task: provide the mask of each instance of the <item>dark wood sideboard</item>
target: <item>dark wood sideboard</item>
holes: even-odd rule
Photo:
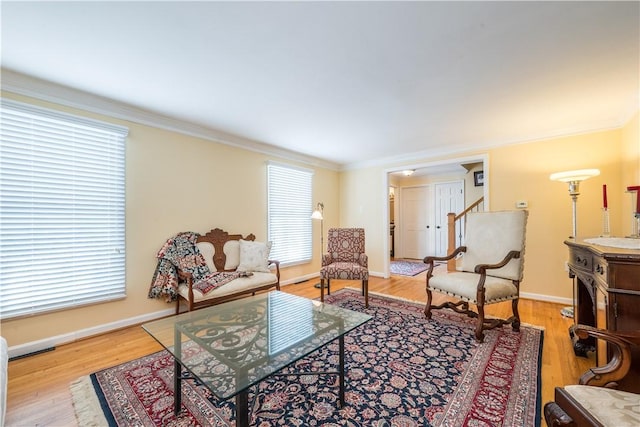
[[[573,280],[574,304],[574,324],[583,324],[604,329],[625,331],[640,330],[640,250],[617,248],[590,244],[578,239],[569,239],[564,242],[569,248],[569,259],[568,263],[569,275]],[[605,342],[598,342],[594,339],[580,340],[570,331],[576,355],[585,356],[591,351],[595,351],[597,366],[604,365],[610,358],[610,352]],[[620,389],[632,391],[640,391],[640,348],[636,348],[633,354],[633,362],[632,371],[625,377],[626,382],[620,384]]]

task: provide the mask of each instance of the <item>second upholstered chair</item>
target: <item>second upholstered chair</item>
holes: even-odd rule
[[[459,247],[447,257],[426,257],[423,261],[429,265],[426,281],[427,302],[424,314],[430,319],[432,309],[449,308],[478,319],[475,331],[476,341],[483,342],[485,330],[510,323],[514,331],[519,331],[520,321],[518,310],[519,288],[523,273],[525,242],[525,234],[528,211],[517,211],[476,212],[467,214],[464,246]],[[512,301],[513,316],[505,320],[485,317],[484,306],[504,301]],[[433,275],[434,262],[452,259],[460,256],[458,271],[439,275]],[[440,305],[432,306],[432,291],[455,297],[456,302],[446,302]],[[469,303],[476,305],[477,313],[469,309]]]
[[[328,230],[327,243],[327,253],[322,256],[322,266],[320,271],[321,289],[321,301],[324,301],[324,290],[326,285],[327,294],[330,294],[330,283],[332,279],[349,280],[358,280],[362,282],[362,291],[365,301],[365,306],[368,307],[368,280],[369,276],[368,265],[368,258],[365,252],[365,233],[364,228],[332,228]]]

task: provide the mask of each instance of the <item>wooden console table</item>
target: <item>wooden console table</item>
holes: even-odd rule
[[[574,305],[574,324],[583,324],[609,330],[640,330],[640,250],[619,248],[589,244],[583,240],[569,239],[564,242],[569,248],[569,276],[573,279]],[[610,359],[610,351],[603,342],[597,343],[595,339],[580,340],[570,331],[574,344],[574,352],[580,356],[586,356],[589,351],[596,351],[596,362],[599,367]],[[628,374],[627,378],[640,378],[640,348],[633,353],[633,370],[636,374]],[[620,385],[620,389],[638,390],[640,386],[636,384]]]

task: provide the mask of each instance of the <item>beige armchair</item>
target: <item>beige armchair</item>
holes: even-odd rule
[[[640,394],[616,390],[617,382],[622,380],[629,375],[632,364],[632,347],[640,345],[640,330],[626,332],[602,330],[583,325],[577,325],[574,332],[582,339],[589,337],[605,340],[609,344],[611,357],[606,365],[590,369],[580,379],[578,385],[568,385],[564,387],[556,387],[554,401],[547,403],[544,408],[544,416],[549,427],[562,426],[570,427],[593,426],[622,427],[635,427],[640,426]],[[631,382],[637,384],[637,372],[635,378],[631,378]]]
[[[328,230],[327,247],[327,254],[323,255],[320,273],[321,285],[321,301],[324,301],[324,290],[326,285],[328,295],[330,292],[330,283],[331,279],[351,280],[358,280],[362,282],[362,291],[365,301],[365,306],[368,307],[368,280],[369,276],[368,265],[368,258],[365,252],[365,232],[364,228],[332,228]]]
[[[431,318],[431,310],[436,309],[448,308],[478,319],[474,337],[481,343],[484,339],[484,330],[490,329],[510,323],[514,331],[519,331],[520,321],[518,310],[519,288],[523,273],[523,267],[525,243],[525,235],[528,212],[523,210],[517,211],[476,212],[467,214],[464,246],[459,247],[446,257],[426,257],[423,261],[429,265],[426,280],[427,303],[425,309],[426,318]],[[484,305],[512,300],[513,315],[508,319],[485,318]],[[458,271],[443,274],[433,275],[435,261],[446,261],[458,257]],[[432,305],[432,292],[438,292],[457,298],[457,302],[447,302],[436,306]],[[469,304],[475,304],[477,313],[469,309]]]

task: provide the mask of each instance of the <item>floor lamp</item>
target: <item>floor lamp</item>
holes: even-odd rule
[[[550,180],[553,180],[568,183],[569,187],[569,194],[572,200],[572,238],[577,238],[577,198],[579,194],[579,186],[580,182],[592,177],[599,175],[600,171],[597,169],[585,169],[583,170],[578,170],[554,173],[550,175]]]
[[[569,236],[575,239],[577,236],[577,199],[579,194],[579,186],[580,182],[600,174],[599,169],[585,169],[583,170],[577,170],[554,173],[550,175],[550,180],[558,181],[568,183],[569,189],[568,188],[569,194],[572,200],[572,236]],[[571,307],[564,307],[560,312],[565,316],[573,318],[574,317],[574,306]],[[574,297],[574,305],[575,307],[575,295]]]
[[[312,219],[320,220],[321,224],[321,248],[320,255],[322,260],[324,246],[323,239],[323,214],[324,206],[322,202],[317,202],[316,208],[313,212],[311,216]],[[315,283],[314,287],[319,289],[322,287],[322,283],[320,282],[316,284]]]

